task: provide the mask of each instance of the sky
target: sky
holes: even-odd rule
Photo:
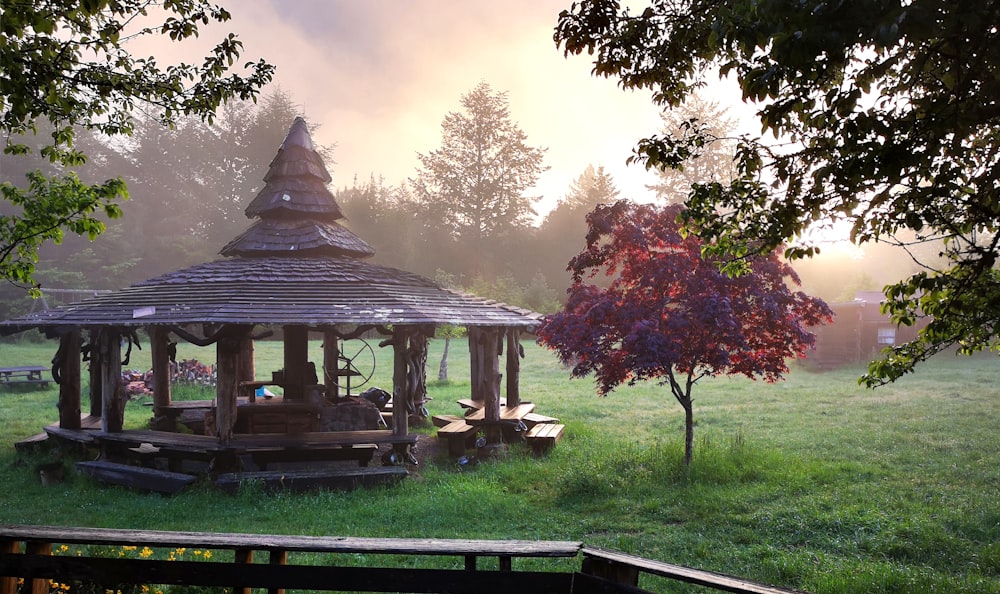
[[[511,119],[525,132],[529,146],[546,148],[544,164],[549,167],[531,194],[545,197],[535,208],[543,214],[567,193],[571,184],[590,164],[606,168],[624,197],[642,201],[652,198],[645,186],[655,180],[641,165],[625,165],[637,141],[661,128],[660,112],[647,93],[623,91],[614,79],[594,78],[589,56],[564,56],[552,39],[559,12],[570,7],[572,0],[241,0],[224,3],[233,15],[232,21],[202,31],[201,42],[217,42],[221,35],[232,30],[244,44],[244,59],[264,58],[277,67],[274,83],[300,105],[318,144],[335,147],[330,168],[336,188],[376,175],[395,186],[416,174],[419,153],[427,154],[441,146],[441,123],[448,112],[461,111],[461,98],[482,81],[508,96]]]

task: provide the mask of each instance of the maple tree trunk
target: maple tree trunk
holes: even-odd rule
[[[685,448],[684,461],[685,467],[689,467],[692,460],[693,448],[693,406],[689,399],[688,402],[683,404],[683,407],[685,411]]]

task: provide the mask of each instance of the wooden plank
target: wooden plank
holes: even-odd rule
[[[5,575],[0,578],[0,594],[16,594],[18,583],[17,577],[13,575]],[[20,553],[21,547],[21,543],[15,540],[4,539],[0,541],[0,554],[15,554]]]
[[[35,447],[45,442],[48,438],[48,433],[43,432],[15,442],[15,449],[19,452],[25,452],[30,451]]]
[[[179,547],[194,547],[229,550],[237,548],[248,548],[256,550],[281,550],[293,552],[344,553],[351,554],[387,554],[453,556],[463,557],[467,555],[553,558],[577,556],[583,545],[573,541],[393,538],[284,535],[268,535],[244,533],[192,532],[33,525],[0,525],[0,540],[39,541],[66,544],[127,545],[174,548]]]
[[[89,445],[95,443],[94,436],[97,432],[90,430],[78,429],[80,430],[66,429],[56,426],[48,426],[44,428],[45,433],[51,436],[62,440],[85,445]]]
[[[99,460],[100,461],[83,461],[76,463],[77,469],[99,481],[105,483],[118,485],[137,490],[157,492],[167,494],[177,494],[197,479],[193,475],[178,473]]]
[[[522,420],[524,416],[532,412],[536,405],[532,403],[523,403],[515,407],[500,407],[498,416],[500,422],[511,422],[515,423]],[[472,423],[481,423],[486,421],[486,409],[482,408],[465,417],[466,421]]]
[[[31,372],[38,373],[46,371],[48,369],[43,366],[14,366],[12,367],[0,367],[0,374],[22,373],[26,372],[31,373]]]
[[[444,414],[432,416],[432,423],[435,427],[440,428],[445,426],[451,423],[460,420],[464,418],[456,415]]]
[[[474,410],[478,410],[482,408],[484,404],[484,402],[480,400],[468,399],[461,399],[456,402],[463,408]]]
[[[548,416],[533,412],[523,416],[522,421],[530,428],[537,424],[559,423],[559,419],[554,417]]]
[[[395,483],[408,476],[408,471],[403,466],[384,466],[380,467],[350,467],[326,469],[283,470],[224,473],[217,476],[213,484],[228,493],[237,493],[242,482],[261,481],[265,489],[270,491],[289,490],[299,492],[320,489],[353,490],[358,488]]]
[[[757,583],[726,575],[655,561],[616,551],[595,547],[585,547],[581,550],[584,557],[584,572],[587,573],[588,561],[630,567],[642,572],[688,583],[705,586],[738,594],[793,594],[800,591],[784,589]]]
[[[355,445],[301,448],[275,448],[271,449],[255,448],[249,452],[254,462],[260,470],[266,470],[267,465],[274,463],[287,462],[342,461],[352,460],[357,462],[358,466],[364,467],[368,465],[376,452],[378,446],[374,444],[353,444]]]

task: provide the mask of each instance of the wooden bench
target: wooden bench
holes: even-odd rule
[[[167,494],[176,494],[195,481],[196,477],[191,475],[117,463],[103,460],[85,461],[76,463],[76,468],[81,472],[86,474],[103,483],[119,485],[132,489],[143,491],[149,491]]]
[[[374,430],[331,432],[310,432],[295,434],[237,434],[225,445],[212,436],[145,430],[127,430],[116,433],[86,431],[101,447],[105,457],[117,460],[141,459],[134,450],[144,444],[157,448],[157,452],[147,454],[146,458],[165,457],[171,471],[179,471],[185,459],[211,463],[217,471],[236,470],[240,456],[247,455],[266,465],[277,461],[290,462],[300,459],[305,461],[354,459],[365,466],[369,462],[378,444],[407,445],[415,444],[418,436],[414,434],[398,436],[389,430]]]
[[[48,435],[59,439],[63,441],[78,444],[85,446],[93,445],[95,442],[94,437],[96,431],[88,429],[66,429],[62,428],[57,425],[51,425],[44,428],[44,432]]]
[[[49,435],[44,431],[40,433],[15,442],[15,451],[23,453],[32,451],[41,444],[45,443],[48,439]]]
[[[514,407],[501,407],[499,413],[499,422],[516,424],[522,421],[524,416],[534,411],[535,404],[526,402]],[[480,408],[465,417],[466,422],[473,424],[484,424],[488,423],[485,416],[485,408]]]
[[[367,467],[378,448],[377,444],[353,444],[351,445],[339,445],[309,448],[268,448],[260,447],[251,449],[246,452],[260,471],[266,471],[269,464],[278,463],[303,462],[356,461],[359,467]]]
[[[353,490],[358,488],[395,483],[408,476],[408,472],[403,466],[382,466],[380,467],[348,467],[321,469],[279,470],[226,473],[218,475],[214,481],[215,485],[224,491],[233,494],[238,492],[241,484],[249,481],[262,482],[265,489],[269,491],[290,490],[298,492],[319,489]]]
[[[522,420],[529,429],[538,424],[552,424],[559,423],[559,419],[554,417],[544,415],[533,412],[523,416]]]
[[[451,423],[459,420],[463,420],[463,417],[455,415],[447,414],[441,414],[432,416],[432,423],[435,427],[440,428],[445,426]]]
[[[42,366],[20,366],[18,367],[4,367],[0,368],[0,384],[9,386],[19,384],[37,384],[44,388],[51,381],[42,377],[42,373],[48,369]]]
[[[541,453],[553,447],[561,438],[565,430],[565,425],[561,424],[546,423],[536,425],[529,430],[525,437],[528,444],[537,453]]]
[[[439,429],[437,434],[439,438],[447,439],[448,443],[448,450],[450,455],[455,457],[462,456],[468,448],[474,447],[474,441],[478,432],[478,428],[473,425],[469,425],[464,419],[458,419]]]

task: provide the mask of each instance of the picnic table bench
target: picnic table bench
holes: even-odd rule
[[[37,384],[44,388],[51,380],[45,378],[41,375],[48,369],[42,366],[18,366],[14,367],[0,367],[0,384],[9,386],[16,384]]]

